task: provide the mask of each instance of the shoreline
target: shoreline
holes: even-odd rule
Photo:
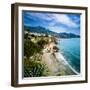
[[[54,42],[58,42],[57,38],[54,38],[55,41],[52,40],[48,43],[50,44],[46,46],[43,50],[43,54],[42,59],[49,69],[49,70],[51,73],[51,75],[55,75],[57,76],[60,75],[58,76],[63,75],[78,75],[79,74],[68,62],[61,53],[61,52],[57,45],[57,44],[59,44]]]
[[[79,74],[68,62],[68,60],[67,62],[63,55],[59,52],[54,54],[56,54],[56,57],[58,61],[60,61],[58,60],[63,60],[65,64],[67,64],[70,69],[76,74],[78,75]],[[58,54],[59,54],[59,55],[58,56]],[[62,59],[60,59],[60,58],[61,58]]]
[[[49,75],[54,76],[58,76],[71,75],[78,75],[79,73],[66,61],[64,57],[60,52],[59,50],[59,52],[55,52],[54,55],[51,53],[44,52],[43,57],[42,55],[42,60],[47,66],[48,67],[51,74]]]

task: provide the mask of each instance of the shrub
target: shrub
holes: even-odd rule
[[[27,40],[24,41],[24,56],[26,56],[28,58],[36,53],[38,53],[42,50],[39,48],[38,49],[38,45],[37,45],[31,41],[27,39]]]
[[[39,61],[38,57],[37,60],[32,60],[28,59],[30,60],[26,59],[24,61],[24,77],[35,77],[46,76],[48,73],[48,71],[45,65],[45,64],[42,63],[40,59]]]
[[[38,41],[37,44],[39,47],[43,48],[45,44],[49,43],[43,39],[42,39]]]

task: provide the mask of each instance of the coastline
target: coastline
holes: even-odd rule
[[[76,74],[78,75],[79,74],[68,62],[68,60],[67,62],[63,55],[59,52],[60,53],[55,53],[56,55],[57,60],[61,61],[59,60],[62,60],[64,63],[65,64]],[[60,58],[61,58],[62,59],[60,59]]]
[[[78,75],[79,73],[74,69],[72,67],[65,59],[64,56],[59,52],[61,51],[57,52],[53,53],[55,54],[45,52],[43,53],[42,60],[47,66],[49,68],[50,74],[50,75],[54,76],[52,75],[58,76],[71,75]]]
[[[59,76],[73,75],[77,75],[79,74],[68,62],[66,58],[62,55],[61,51],[61,47],[58,46],[58,41],[62,42],[61,41],[61,38],[59,38],[55,36],[40,36],[32,34],[28,33],[30,34],[26,34],[25,37],[25,42],[26,40],[24,47],[25,45],[26,54],[25,52],[26,58],[25,62],[26,64],[26,68],[25,73],[26,77],[28,72],[28,76],[32,75],[36,77],[37,76],[39,75],[40,76]],[[31,64],[31,62],[36,64],[33,64],[33,68],[36,68],[35,69],[35,71],[37,67],[37,70],[37,71],[34,72],[36,74],[33,74],[33,71]],[[30,62],[29,68],[31,68],[27,71],[28,66],[26,61],[27,60],[29,64]],[[27,44],[31,44],[28,46],[29,50],[28,48],[27,50]],[[42,70],[40,71],[38,73],[38,69],[39,70]],[[66,43],[63,44],[66,45]],[[31,50],[32,52],[32,53],[30,52]],[[31,69],[32,71],[30,72]],[[41,71],[41,74],[41,75],[40,74]]]

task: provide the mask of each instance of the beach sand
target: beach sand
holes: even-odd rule
[[[73,69],[65,59],[61,53],[59,52],[55,52],[54,54],[46,52],[44,52],[42,57],[42,61],[46,64],[50,72],[50,76],[62,76],[66,75],[64,76],[69,75],[76,75],[79,73]]]

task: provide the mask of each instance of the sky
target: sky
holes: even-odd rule
[[[59,33],[64,32],[69,33],[73,33],[79,35],[80,35],[80,14],[68,14],[70,13],[66,14],[68,13],[62,13],[64,14],[57,13],[43,12],[39,12],[27,11],[23,11],[23,17],[24,25],[27,26],[32,26],[33,27],[40,26],[55,32]]]

